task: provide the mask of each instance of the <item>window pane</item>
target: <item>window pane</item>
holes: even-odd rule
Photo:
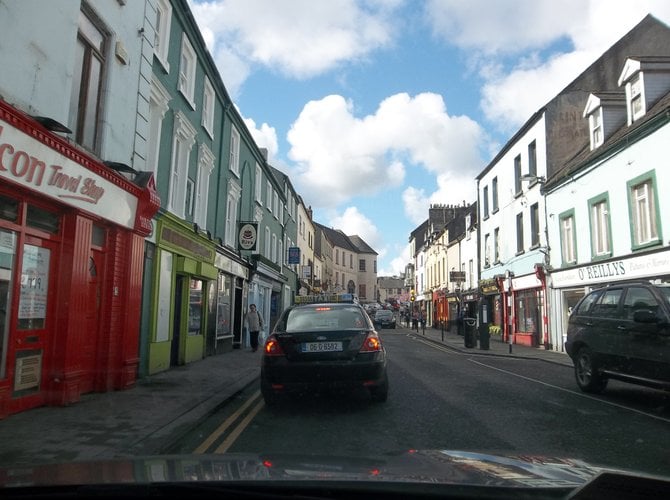
[[[18,218],[19,202],[11,198],[0,195],[0,218],[6,220],[13,222],[17,222]]]
[[[58,233],[59,229],[59,216],[56,214],[32,205],[28,205],[27,212],[27,218],[26,222],[28,226],[51,233]]]
[[[98,103],[101,72],[102,67],[100,62],[97,58],[93,57],[90,62],[89,79],[86,94],[87,95],[84,113],[83,136],[81,141],[84,146],[94,149],[96,140]]]

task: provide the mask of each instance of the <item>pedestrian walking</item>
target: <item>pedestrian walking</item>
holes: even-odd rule
[[[418,333],[418,323],[419,319],[418,315],[418,311],[415,309],[412,314],[412,329],[417,331]]]
[[[263,318],[257,310],[255,304],[251,304],[248,311],[245,315],[244,321],[246,322],[249,333],[251,348],[252,352],[257,352],[259,341],[259,333],[263,326]]]

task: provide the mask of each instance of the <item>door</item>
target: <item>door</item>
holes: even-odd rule
[[[9,375],[12,382],[12,401],[10,411],[19,411],[44,404],[46,391],[44,389],[50,364],[51,339],[54,329],[54,319],[55,298],[57,287],[55,272],[57,268],[57,247],[53,242],[32,236],[26,236],[22,245],[19,260],[20,285],[15,288],[15,305],[12,309],[12,313],[16,318],[14,335],[9,336],[14,340],[8,345]]]
[[[625,372],[631,375],[651,379],[670,381],[670,328],[668,324],[668,319],[660,302],[648,288],[632,286],[626,290],[623,306],[623,319],[621,327],[623,340],[622,349],[626,359]],[[647,323],[634,321],[634,315],[636,311],[646,311],[656,318],[656,321]]]
[[[173,335],[171,345],[170,367],[178,366],[181,362],[181,348],[182,334],[181,330],[182,316],[182,300],[184,295],[185,277],[177,274],[175,289],[175,297],[173,306],[174,310],[173,323]]]
[[[623,288],[607,288],[600,296],[592,308],[588,319],[590,335],[584,337],[587,343],[600,361],[600,368],[605,369],[613,369],[618,371],[626,362],[622,352],[623,333],[621,329],[621,314],[620,301],[623,294]]]
[[[99,250],[91,249],[88,265],[87,276],[87,299],[84,319],[86,327],[86,335],[82,337],[80,357],[83,373],[81,380],[81,393],[93,391],[98,377],[98,342],[101,322],[100,317],[102,295],[101,286],[104,281],[102,274],[104,267],[104,254]]]

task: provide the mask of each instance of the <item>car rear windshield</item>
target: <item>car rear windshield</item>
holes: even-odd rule
[[[323,306],[304,308],[297,308],[290,311],[286,319],[286,332],[295,332],[321,330],[360,329],[365,327],[366,322],[359,307],[342,307],[323,305]]]

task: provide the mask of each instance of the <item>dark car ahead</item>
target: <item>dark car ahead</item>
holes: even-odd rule
[[[590,292],[577,305],[570,316],[565,348],[574,362],[576,382],[584,392],[602,392],[610,378],[657,388],[670,388],[670,285],[641,282],[613,285]]]
[[[388,387],[386,352],[370,318],[361,305],[346,296],[337,295],[326,297],[315,296],[312,303],[296,304],[283,312],[272,333],[265,342],[261,368],[261,391],[267,405],[273,405],[282,394],[298,392],[314,392],[324,389],[351,389],[363,387],[368,389],[373,400],[382,402],[387,399]]]
[[[396,319],[394,314],[392,310],[388,309],[382,309],[377,311],[373,318],[373,323],[380,328],[396,328]]]

